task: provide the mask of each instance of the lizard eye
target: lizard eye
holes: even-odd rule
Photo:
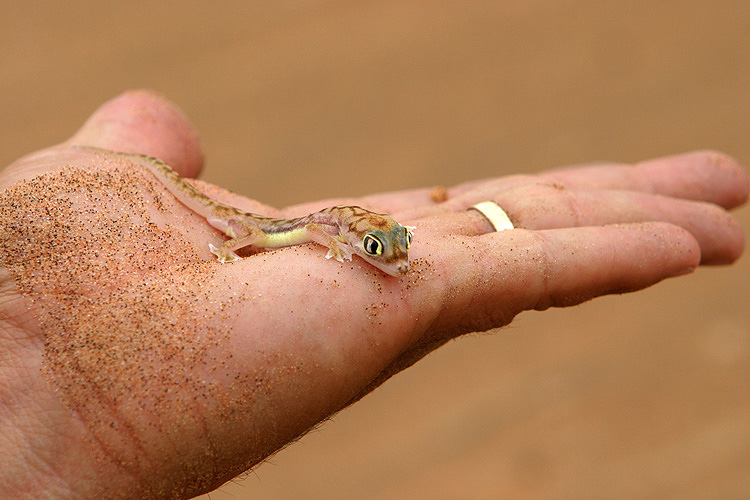
[[[366,234],[363,240],[363,247],[366,253],[370,255],[381,255],[383,251],[383,245],[381,241],[376,237],[370,234]]]
[[[409,249],[412,242],[413,237],[411,231],[407,228],[405,228],[406,244],[406,248]]]

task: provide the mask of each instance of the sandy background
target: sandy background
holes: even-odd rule
[[[693,1],[315,2],[170,2],[122,1],[12,2],[0,2],[0,164],[65,138],[101,103],[128,88],[152,88],[179,104],[201,132],[208,161],[204,179],[280,206],[320,198],[460,181],[596,160],[632,161],[706,147],[723,150],[750,166],[750,1]],[[273,499],[634,498],[750,498],[750,257],[731,268],[704,268],[689,277],[662,283],[642,293],[600,299],[576,308],[521,315],[508,329],[451,343],[239,481],[211,494],[211,500]],[[750,209],[738,214],[750,234]]]

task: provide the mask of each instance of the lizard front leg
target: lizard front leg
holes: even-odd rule
[[[339,262],[352,261],[352,249],[348,244],[332,236],[325,225],[314,223],[305,225],[306,232],[311,241],[329,248],[326,258],[333,258]]]

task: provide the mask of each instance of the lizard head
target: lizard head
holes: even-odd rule
[[[408,250],[412,241],[412,227],[402,226],[389,217],[391,223],[387,224],[382,227],[371,227],[354,246],[354,252],[369,263],[390,275],[397,276],[404,274],[409,270]]]

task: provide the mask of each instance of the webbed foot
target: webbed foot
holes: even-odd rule
[[[347,247],[339,245],[334,246],[336,247],[329,247],[328,253],[326,254],[326,258],[329,259],[333,258],[339,262],[350,261],[352,260],[352,251]]]
[[[237,254],[232,251],[227,249],[223,246],[221,247],[217,247],[209,243],[209,248],[212,254],[214,254],[220,262],[225,263],[229,263],[242,259]]]

